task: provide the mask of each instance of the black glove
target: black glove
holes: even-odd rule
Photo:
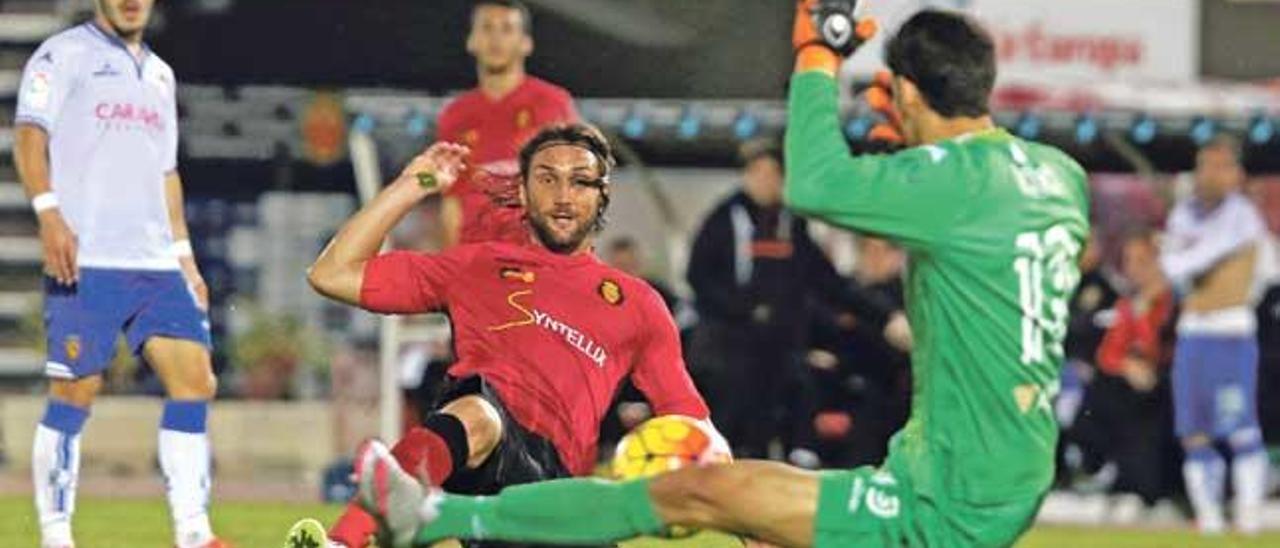
[[[842,57],[849,57],[869,36],[874,34],[874,30],[867,34],[865,29],[859,29],[859,21],[853,16],[858,0],[818,0],[806,2],[812,20],[817,42],[827,47]]]

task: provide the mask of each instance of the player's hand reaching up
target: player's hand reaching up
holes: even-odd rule
[[[38,216],[39,226],[39,235],[42,242],[44,273],[62,285],[73,285],[78,279],[78,270],[77,259],[78,239],[56,207],[41,212]]]
[[[898,146],[904,143],[902,132],[902,121],[900,115],[894,106],[892,84],[893,76],[888,70],[878,71],[872,83],[864,93],[864,99],[871,108],[883,117],[883,121],[875,125],[868,134],[868,140]]]
[[[406,185],[415,185],[429,194],[441,192],[449,188],[466,168],[465,162],[471,151],[466,146],[445,142],[437,142],[428,147],[423,153],[412,159],[399,176],[396,183]]]
[[[797,6],[793,28],[792,45],[797,58],[796,72],[819,70],[834,76],[842,59],[852,55],[857,48],[874,36],[878,29],[876,19],[869,17],[855,19],[856,0],[799,0]]]

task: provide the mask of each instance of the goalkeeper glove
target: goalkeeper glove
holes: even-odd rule
[[[793,47],[797,57],[796,71],[819,70],[834,75],[842,58],[850,55],[877,32],[877,24],[873,18],[868,17],[858,21],[854,16],[855,0],[799,0],[797,4],[792,40]]]
[[[869,141],[884,143],[893,146],[900,146],[905,142],[901,132],[901,117],[894,107],[892,95],[892,74],[887,70],[878,71],[872,83],[864,93],[864,99],[872,109],[883,117],[883,121],[873,126],[867,136]]]

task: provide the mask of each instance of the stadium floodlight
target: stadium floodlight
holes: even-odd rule
[[[352,123],[352,130],[359,133],[369,133],[376,127],[377,121],[374,117],[366,113],[363,113],[356,116]]]
[[[1135,120],[1130,129],[1130,137],[1133,142],[1137,144],[1150,144],[1154,139],[1158,130],[1158,126],[1155,120],[1147,114],[1141,114]]]
[[[1097,118],[1090,114],[1083,114],[1077,118],[1075,126],[1075,140],[1077,144],[1084,145],[1092,144],[1097,138],[1099,134],[1099,124]]]
[[[1271,119],[1267,117],[1265,113],[1259,113],[1250,120],[1248,133],[1249,143],[1256,145],[1265,145],[1275,137],[1276,133],[1275,122]]]
[[[734,135],[740,140],[747,140],[755,136],[759,129],[759,120],[749,109],[743,109],[734,120],[733,125]]]
[[[692,140],[697,137],[701,129],[703,116],[700,110],[693,106],[687,106],[682,110],[677,127],[677,137],[682,140]]]
[[[633,109],[624,120],[621,128],[623,136],[631,140],[638,140],[643,137],[647,129],[647,122],[636,109]]]
[[[1039,137],[1043,124],[1041,118],[1035,114],[1030,112],[1025,112],[1019,118],[1015,124],[1014,129],[1015,133],[1021,138],[1029,140],[1035,140]]]
[[[1201,146],[1209,142],[1217,134],[1217,125],[1213,120],[1203,116],[1196,116],[1192,121],[1189,132],[1189,137],[1197,146]]]
[[[874,120],[868,116],[856,116],[848,120],[843,128],[847,139],[854,141],[861,141],[865,139],[874,125]]]
[[[420,138],[425,136],[429,128],[429,120],[427,116],[417,109],[413,109],[406,115],[405,122],[406,131],[409,136],[415,138]]]

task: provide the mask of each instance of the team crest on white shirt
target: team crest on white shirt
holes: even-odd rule
[[[42,110],[48,108],[52,90],[53,78],[51,73],[43,71],[35,71],[28,83],[22,96],[22,100],[25,105],[33,109]]]

